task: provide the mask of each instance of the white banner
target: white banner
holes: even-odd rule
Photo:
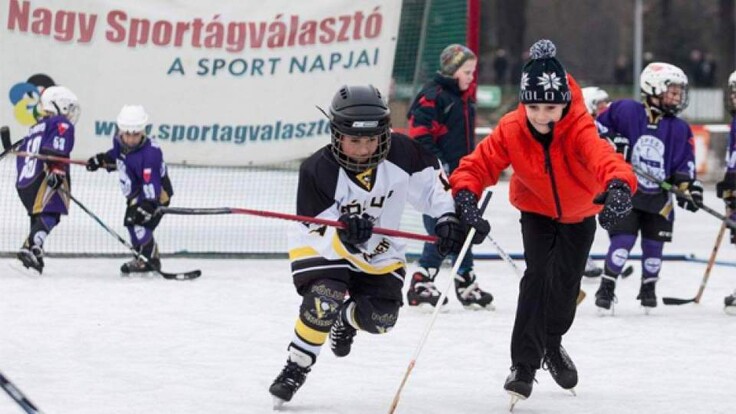
[[[32,109],[44,87],[55,84],[66,86],[78,95],[83,112],[77,125],[74,158],[85,158],[110,147],[115,118],[123,104],[143,104],[152,119],[151,135],[159,140],[167,162],[200,165],[257,165],[305,157],[329,141],[329,123],[315,105],[326,109],[334,93],[344,84],[372,84],[388,95],[402,2],[391,0],[348,1],[342,0],[259,0],[157,0],[135,1],[109,0],[1,0],[0,5],[0,48],[3,52],[0,88],[8,98],[0,99],[0,123],[11,126],[14,141],[23,136],[33,121]]]

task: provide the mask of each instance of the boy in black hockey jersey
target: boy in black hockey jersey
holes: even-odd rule
[[[276,407],[290,400],[305,380],[329,335],[331,349],[337,357],[349,355],[353,338],[359,330],[375,334],[386,333],[395,325],[402,302],[402,288],[405,276],[405,243],[400,239],[371,233],[374,226],[398,230],[402,213],[407,200],[419,211],[438,219],[435,231],[439,238],[437,248],[443,255],[460,250],[466,231],[455,215],[455,206],[444,175],[436,158],[407,137],[390,131],[390,112],[379,91],[372,86],[343,86],[334,96],[329,111],[332,138],[330,143],[303,162],[300,169],[297,199],[297,214],[341,221],[345,229],[305,223],[296,224],[289,238],[289,253],[294,283],[298,293],[303,297],[292,341],[289,345],[287,363],[270,388]]]

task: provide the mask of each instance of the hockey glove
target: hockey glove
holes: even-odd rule
[[[727,173],[723,181],[718,182],[716,185],[717,197],[723,200],[728,208],[732,210],[736,210],[736,173]],[[730,178],[729,175],[733,175]]]
[[[611,229],[631,212],[633,208],[631,197],[631,190],[628,184],[618,179],[612,179],[609,183],[605,192],[601,193],[594,199],[594,203],[604,205],[603,209],[598,216],[598,220],[601,227],[607,230]]]
[[[699,181],[695,180],[696,181],[685,181],[679,184],[677,188],[690,194],[690,198],[681,197],[677,197],[677,202],[679,206],[693,212],[696,212],[702,204],[703,200],[703,188]]]
[[[438,237],[438,241],[436,243],[437,252],[444,257],[450,254],[458,254],[462,248],[466,235],[466,230],[458,218],[454,213],[447,213],[438,219],[434,229],[435,233]]]
[[[97,170],[102,167],[106,169],[107,172],[114,171],[116,167],[115,161],[109,158],[106,153],[98,153],[93,157],[89,158],[86,165],[86,169],[92,172]]]
[[[47,186],[53,190],[57,190],[62,184],[64,180],[66,173],[62,170],[52,170],[47,174],[46,179]]]
[[[346,213],[339,217],[339,221],[345,225],[345,228],[338,228],[337,232],[340,239],[344,244],[357,245],[365,242],[371,237],[373,228],[373,222],[370,216],[366,214],[362,216],[356,215],[351,215]]]
[[[127,225],[144,225],[150,222],[154,216],[156,211],[157,205],[156,203],[150,200],[144,200],[138,204],[130,206],[127,211],[125,220]]]
[[[490,225],[487,220],[483,219],[480,211],[477,205],[477,198],[471,191],[463,189],[459,191],[455,196],[455,201],[459,216],[462,223],[467,226],[475,228],[476,232],[473,238],[473,244],[478,244],[482,243],[490,231]]]

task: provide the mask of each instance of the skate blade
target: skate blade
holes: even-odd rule
[[[736,316],[736,306],[725,306],[724,308],[724,312],[729,315]]]
[[[571,396],[577,397],[577,396],[576,392],[574,388],[571,388],[566,390],[568,391],[573,395]]]
[[[645,315],[649,316],[653,308],[655,307],[641,306]]]
[[[154,278],[156,274],[155,273],[151,271],[143,272],[138,272],[126,273],[121,271],[120,273],[120,277],[124,278],[139,277],[137,278],[149,279]]]
[[[483,311],[481,310],[490,311],[495,311],[496,309],[492,302],[484,306],[478,305],[480,304],[472,303],[474,304],[464,305],[464,309],[471,311]]]
[[[525,399],[527,398],[522,395],[512,391],[507,391],[511,398],[510,401],[509,412],[513,412],[513,410],[516,404],[521,400],[527,400]]]
[[[409,307],[417,310],[421,313],[432,314],[436,308],[430,304],[425,302],[414,306]],[[449,312],[449,308],[448,308],[447,304],[443,305],[442,305],[440,309],[440,313],[445,313]]]
[[[612,305],[610,309],[600,308],[602,307],[597,307],[597,313],[599,317],[611,317],[615,316],[615,307]]]
[[[280,411],[283,407],[286,402],[286,401],[278,397],[274,396],[273,397],[273,410],[276,411]]]

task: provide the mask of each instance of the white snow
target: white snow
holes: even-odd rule
[[[0,371],[46,413],[104,414],[123,413],[272,413],[268,386],[283,367],[300,300],[293,288],[287,260],[224,260],[168,259],[163,262],[167,271],[202,268],[202,278],[186,282],[116,276],[123,259],[62,259],[50,257],[43,277],[30,277],[10,269],[11,259],[0,259]],[[615,317],[599,317],[592,300],[598,281],[583,280],[589,297],[580,305],[575,323],[563,342],[580,370],[577,398],[557,386],[546,371],[539,371],[532,397],[517,404],[516,413],[728,413],[736,404],[736,318],[723,313],[723,298],[736,287],[735,267],[715,266],[700,305],[659,306],[647,317],[636,302],[640,264],[635,262],[636,273],[619,283]],[[448,311],[440,314],[402,395],[397,413],[507,413],[509,398],[502,388],[510,364],[509,345],[519,280],[504,261],[478,261],[476,267],[480,284],[496,296],[496,312],[463,310],[452,295]],[[351,355],[338,361],[326,346],[305,385],[283,411],[299,413],[386,413],[430,315],[405,306],[394,330],[382,337],[359,332]],[[694,214],[678,209],[674,243],[667,245],[664,253],[692,253],[707,260],[719,223],[701,212]],[[694,297],[705,269],[704,263],[666,261],[658,288],[658,296]],[[517,212],[508,204],[505,185],[500,185],[488,213],[496,240],[509,252],[521,252]],[[6,394],[0,392],[0,414],[23,412]],[[718,260],[736,262],[736,247],[724,241]],[[600,232],[592,251],[605,254],[608,238]],[[443,270],[437,285],[443,290],[449,281],[449,270]],[[705,202],[722,209],[709,191]],[[489,242],[478,251],[493,252]]]

